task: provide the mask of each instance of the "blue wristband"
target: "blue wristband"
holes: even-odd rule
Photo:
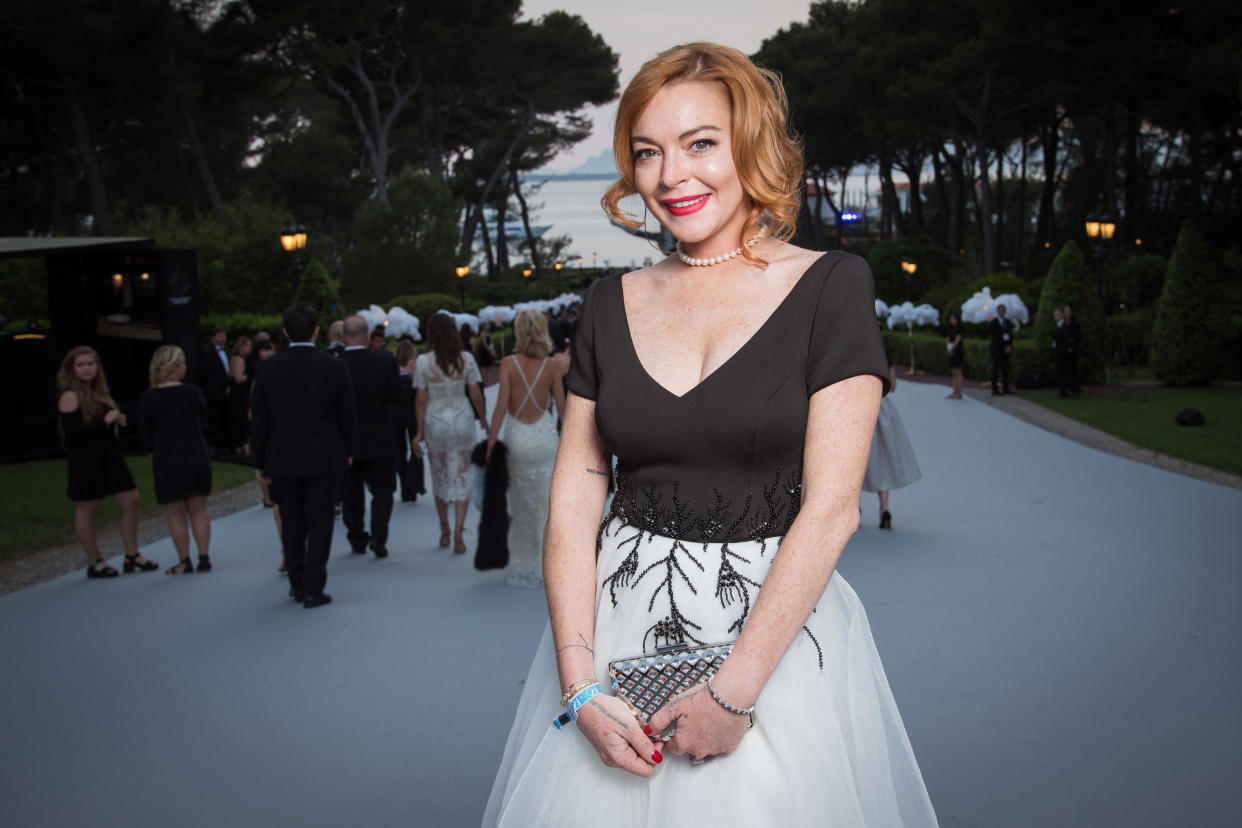
[[[569,701],[567,709],[572,719],[576,721],[579,709],[583,706],[590,700],[602,692],[597,682],[582,690]]]

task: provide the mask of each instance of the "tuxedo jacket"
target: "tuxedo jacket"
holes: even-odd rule
[[[203,354],[203,365],[200,377],[200,384],[206,399],[216,401],[225,399],[229,391],[230,376],[221,359],[220,354],[213,344]]]
[[[296,346],[258,363],[251,399],[251,447],[255,466],[274,476],[318,476],[344,473],[356,449],[358,427],[348,369],[342,360],[334,359],[312,347]]]
[[[343,360],[348,369],[358,418],[358,444],[355,457],[362,460],[389,459],[394,456],[395,410],[401,405],[408,404],[408,398],[402,385],[396,360],[390,355],[363,348],[344,351]]]
[[[1065,335],[1065,340],[1067,347],[1067,355],[1076,355],[1081,347],[1082,333],[1080,325],[1076,319],[1072,319],[1064,325]]]
[[[1007,318],[1003,320],[999,317],[994,317],[989,324],[990,336],[991,336],[990,349],[993,355],[999,355],[1003,356],[1005,347],[1013,345],[1013,336],[1014,330],[1013,323]],[[1010,336],[1008,340],[1004,339],[1006,334]]]
[[[325,348],[325,353],[336,358],[339,358],[343,356],[345,351],[345,344],[337,342],[332,342]]]

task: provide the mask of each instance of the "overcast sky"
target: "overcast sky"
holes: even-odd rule
[[[536,18],[553,10],[564,10],[582,17],[594,32],[600,35],[619,56],[621,90],[644,61],[667,48],[681,43],[699,40],[715,41],[751,54],[757,51],[764,39],[792,22],[806,20],[811,0],[709,0],[687,3],[669,0],[523,0],[524,17]],[[615,103],[589,110],[594,120],[594,133],[571,152],[558,157],[548,166],[566,172],[610,147],[612,123],[615,113]]]

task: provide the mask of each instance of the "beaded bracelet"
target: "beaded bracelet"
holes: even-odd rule
[[[578,681],[572,684],[565,691],[561,697],[560,702],[560,707],[566,707],[570,699],[583,689],[589,686],[593,683],[596,683],[596,679],[589,678]]]
[[[754,706],[743,709],[734,707],[723,700],[716,694],[712,685],[715,676],[714,675],[706,681],[709,693],[714,701],[727,711],[736,715],[745,716],[752,716],[754,711]]]

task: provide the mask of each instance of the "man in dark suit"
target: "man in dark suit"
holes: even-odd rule
[[[990,322],[990,349],[992,364],[991,377],[992,395],[1011,394],[1009,383],[1009,370],[1013,336],[1013,323],[1006,318],[1006,306],[1002,304],[997,306],[996,315]],[[998,389],[998,372],[1002,380],[1002,387]]]
[[[207,403],[208,411],[208,420],[213,450],[216,455],[225,455],[231,453],[227,438],[228,430],[228,395],[230,387],[229,355],[225,349],[227,334],[223,328],[216,327],[211,332],[210,346],[204,354],[199,383]]]
[[[1060,391],[1060,397],[1064,398],[1068,396],[1067,385],[1067,371],[1065,362],[1066,350],[1066,344],[1065,337],[1066,333],[1065,324],[1060,306],[1053,309],[1054,327],[1052,333],[1052,344],[1054,364]]]
[[[396,359],[386,351],[381,353],[368,348],[369,331],[366,320],[359,316],[351,316],[344,321],[345,344],[344,361],[348,368],[359,422],[359,441],[353,462],[346,475],[342,514],[354,554],[365,554],[368,547],[380,558],[388,556],[387,539],[396,481],[394,408],[408,401],[401,383]],[[365,489],[371,492],[370,532],[365,531]]]
[[[330,603],[333,598],[324,592],[326,571],[334,525],[333,506],[338,477],[347,467],[354,452],[357,438],[357,421],[349,374],[344,362],[319,352],[313,345],[318,334],[317,313],[307,303],[298,303],[283,312],[284,330],[290,341],[289,348],[259,363],[252,395],[251,446],[258,479],[267,481],[282,516],[282,540],[292,597],[310,609]]]
[[[1062,314],[1064,322],[1066,349],[1065,353],[1066,373],[1066,383],[1070,395],[1075,397],[1081,394],[1080,380],[1078,370],[1078,359],[1082,342],[1082,332],[1080,324],[1074,316],[1072,306],[1067,303],[1062,307]]]

